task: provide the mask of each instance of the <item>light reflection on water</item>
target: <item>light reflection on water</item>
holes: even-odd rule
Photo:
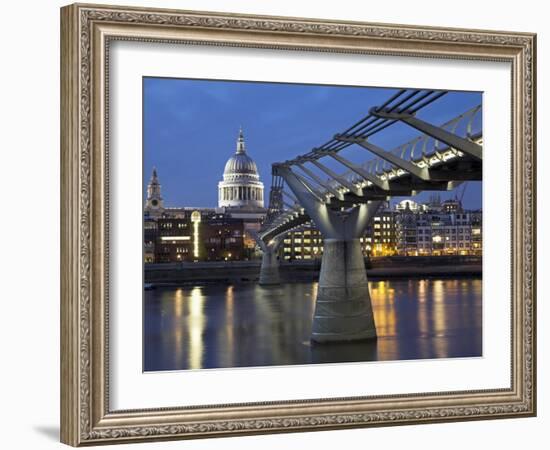
[[[211,285],[188,287],[168,287],[145,291],[144,324],[144,369],[148,371],[343,362],[481,356],[481,303],[482,281],[478,279],[447,279],[443,280],[399,280],[370,282],[371,299],[379,340],[336,344],[311,345],[309,341],[318,283],[294,283],[268,288],[253,284],[243,284],[231,286]]]

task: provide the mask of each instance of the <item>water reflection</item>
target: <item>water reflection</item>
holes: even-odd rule
[[[314,345],[309,341],[318,283],[296,283],[267,288],[252,284],[243,284],[231,286],[213,285],[157,289],[145,292],[144,320],[144,367],[146,371],[277,365],[383,360],[394,360],[481,356],[481,302],[482,282],[478,279],[445,280],[399,280],[370,282],[370,293],[379,340],[349,343]]]
[[[203,334],[207,321],[207,316],[204,312],[204,308],[205,298],[202,294],[200,287],[194,287],[191,291],[188,301],[189,310],[186,322],[186,327],[189,333],[188,338],[189,345],[188,367],[191,369],[198,369],[203,367],[204,343],[203,338]]]

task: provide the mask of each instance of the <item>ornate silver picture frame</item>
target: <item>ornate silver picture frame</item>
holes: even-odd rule
[[[441,28],[218,13],[75,4],[61,8],[61,442],[74,446],[174,439],[320,430],[359,427],[534,416],[536,412],[536,254],[535,168],[536,128],[536,35],[528,33]],[[109,217],[110,160],[109,145],[109,62],[111,45],[117,41],[263,49],[267,51],[324,52],[339,54],[373,55],[467,61],[471,64],[484,61],[506,62],[511,66],[511,118],[507,126],[511,125],[511,221],[510,386],[505,388],[432,392],[329,398],[242,401],[230,404],[162,406],[128,410],[114,410],[111,405],[109,303],[110,272]]]

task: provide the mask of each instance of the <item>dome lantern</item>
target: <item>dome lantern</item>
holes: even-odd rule
[[[237,149],[236,154],[241,154],[246,153],[245,146],[243,130],[242,129],[242,125],[239,130],[239,136],[237,142]]]

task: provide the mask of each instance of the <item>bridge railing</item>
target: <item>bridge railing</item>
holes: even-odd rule
[[[409,161],[420,167],[427,165],[431,166],[452,157],[462,155],[459,151],[429,136],[422,134],[398,146],[388,152],[403,160]],[[439,126],[458,136],[474,141],[478,139],[482,131],[482,106],[478,105]],[[379,177],[383,180],[406,172],[380,157],[374,157],[360,164],[360,167],[370,174]],[[354,184],[364,182],[363,178],[352,170],[348,170],[341,175],[345,179]],[[333,189],[341,190],[342,186],[335,180],[330,178],[325,181]],[[330,197],[330,192],[323,188],[322,193]]]

